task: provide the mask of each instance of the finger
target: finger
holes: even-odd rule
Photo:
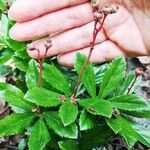
[[[51,12],[54,11],[70,6],[71,6],[83,3],[89,1],[87,0],[62,0],[58,2],[55,0],[18,0],[14,2],[10,8],[9,13],[10,18],[19,22],[25,22],[23,21],[31,20],[38,17]]]
[[[72,7],[62,10],[45,15],[42,17],[26,22],[22,23],[18,23],[11,28],[10,32],[10,36],[14,39],[18,41],[26,41],[41,37],[50,34],[52,34],[64,31],[65,30],[80,26],[87,23],[91,22],[93,19],[92,12],[92,8],[91,8],[89,3],[86,3],[84,4]]]
[[[110,39],[115,42],[123,49],[127,52],[129,53],[133,53],[139,55],[148,55],[145,46],[144,42],[143,42],[141,34],[138,27],[137,26],[132,16],[124,7],[120,6],[119,5],[119,10],[115,13],[107,16],[106,20],[103,27],[104,27],[106,33],[109,39]]]
[[[121,49],[112,42],[110,41],[106,41],[104,42],[96,45],[92,53],[92,55],[90,59],[91,62],[96,64],[99,63],[100,63],[112,60],[113,59],[118,56],[126,56],[126,54],[125,53],[121,51]],[[58,58],[58,62],[63,65],[66,66],[70,67],[73,66],[75,58],[75,57],[78,52],[83,54],[87,56],[88,56],[89,50],[90,48],[89,47],[81,50],[80,50],[65,54],[59,56]]]
[[[85,25],[78,28],[75,28],[71,30],[65,32],[54,36],[52,36],[52,47],[48,50],[47,55],[47,57],[65,53],[78,49],[84,48],[89,46],[91,41],[92,41],[93,35],[92,33],[94,28],[94,22],[92,22],[90,23]],[[46,50],[44,44],[46,40],[47,39],[42,39],[44,40],[39,40],[31,44],[35,49],[39,49],[40,51],[40,57],[43,57],[45,53]],[[102,30],[98,35],[96,41],[96,43],[100,43],[106,40],[107,38]],[[37,58],[38,56],[38,55],[37,51],[28,51],[29,55],[32,57]]]

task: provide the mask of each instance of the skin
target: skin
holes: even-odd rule
[[[90,43],[92,39],[93,26],[94,22],[93,23],[92,9],[88,0],[62,0],[57,3],[56,0],[18,0],[13,3],[9,11],[9,16],[17,22],[10,31],[10,36],[14,39],[18,41],[28,41],[51,34],[53,46],[48,50],[47,57],[54,56],[58,56],[58,62],[63,65],[68,66],[72,66],[74,61],[75,56],[78,51],[86,55],[88,55]],[[127,57],[136,56],[144,56],[150,54],[150,0],[100,0],[100,7],[107,5],[105,4],[115,3],[119,6],[119,10],[114,14],[107,16],[106,20],[104,24],[103,29],[99,34],[90,61],[93,63],[100,63],[111,60],[117,56],[123,56]],[[45,38],[30,43],[36,48],[40,49],[40,56],[42,57],[45,52],[44,41],[47,39]],[[28,51],[29,55],[34,58],[37,58],[37,51]]]

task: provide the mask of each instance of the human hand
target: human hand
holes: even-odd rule
[[[92,40],[93,27],[94,21],[93,23],[92,9],[88,0],[61,0],[59,3],[54,0],[17,0],[11,7],[9,11],[9,16],[18,22],[10,29],[10,34],[13,39],[20,41],[27,41],[41,37],[49,34],[52,35],[52,40],[53,46],[49,50],[46,57],[57,55],[59,55],[58,60],[61,64],[68,66],[72,66],[75,55],[78,52],[85,53],[83,54],[88,55],[90,43]],[[91,62],[94,63],[99,63],[111,60],[117,56],[126,56],[124,57],[133,56],[148,55],[148,50],[150,47],[150,34],[148,34],[150,21],[148,19],[147,14],[150,15],[150,7],[147,8],[147,12],[145,15],[142,10],[144,6],[140,4],[141,0],[134,0],[130,2],[126,2],[126,0],[123,2],[119,0],[100,0],[101,7],[110,2],[115,2],[119,4],[119,9],[117,13],[107,16],[106,20],[104,24],[103,29],[99,34],[97,39],[95,48],[92,53]],[[45,43],[46,38],[32,42],[32,45],[40,50],[41,57],[44,56],[45,50],[44,41]],[[32,57],[37,58],[37,51],[28,51]],[[147,1],[149,4],[148,0],[144,0]],[[143,23],[143,27],[141,26]]]

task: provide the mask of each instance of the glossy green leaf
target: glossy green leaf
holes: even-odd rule
[[[0,91],[2,91],[1,95],[0,96],[2,98],[6,101],[11,105],[17,106],[17,107],[29,110],[31,110],[33,106],[34,105],[24,99],[23,96],[24,98],[24,94],[21,90],[14,86],[10,84],[2,83],[0,83]]]
[[[39,75],[38,70],[37,66],[38,68],[36,61],[35,60],[31,60],[28,65],[28,68],[26,74],[26,82],[28,89],[31,89],[35,87],[38,87],[38,77]]]
[[[132,128],[134,129],[137,134],[138,141],[139,141],[148,147],[150,147],[150,128],[148,128],[150,127],[146,128],[141,125],[135,124],[136,123],[132,124]]]
[[[94,127],[95,125],[96,124],[94,119],[92,115],[87,113],[86,110],[83,110],[81,113],[79,120],[79,124],[80,128],[81,131],[90,129]]]
[[[29,148],[29,150],[43,150],[48,142],[50,141],[50,137],[49,132],[43,120],[41,119],[40,118],[34,126],[33,126],[29,139],[29,144],[28,142]]]
[[[25,43],[16,41],[11,39],[7,37],[6,39],[5,37],[5,41],[8,46],[9,47],[14,50],[17,51],[23,51],[24,50],[25,52],[26,48],[26,44]]]
[[[5,118],[1,120],[0,121],[0,137],[4,136],[8,136],[17,134],[21,134],[28,125],[32,122],[35,117],[36,116],[34,116],[31,114],[13,114],[9,116],[8,116]]]
[[[147,107],[139,110],[133,111],[124,111],[123,109],[122,113],[135,117],[140,118],[145,118],[149,119],[150,117],[150,106]]]
[[[59,146],[61,150],[78,150],[77,143],[75,140],[65,140],[67,141],[62,141],[58,142]]]
[[[12,58],[13,53],[11,49],[4,49],[4,50],[0,52],[0,65],[2,65],[6,63],[6,62]]]
[[[0,33],[2,37],[7,37],[9,29],[9,20],[7,16],[8,15],[2,14],[1,17],[1,23],[0,32],[2,33]]]
[[[62,103],[60,99],[60,94],[55,93],[45,89],[41,88],[34,88],[30,90],[26,93],[26,94],[24,98],[30,102],[34,103],[41,106],[48,107],[53,107],[57,106]]]
[[[71,92],[68,81],[67,80],[63,74],[53,65],[51,65],[45,64],[44,67],[43,72],[43,76],[46,81],[55,88],[62,92],[63,93],[69,95],[71,94]]]
[[[6,76],[10,73],[11,67],[5,65],[1,65],[3,66],[0,66],[0,76]]]
[[[76,139],[78,135],[78,132],[77,127],[75,123],[73,123],[67,126],[64,126],[60,118],[61,117],[59,117],[57,112],[47,112],[49,113],[45,114],[45,118],[47,123],[49,127],[55,131],[59,136],[68,138],[72,139]]]
[[[122,136],[123,136],[123,137],[126,141],[130,149],[131,148],[132,148],[137,141],[137,134],[132,127],[129,121],[123,117],[119,116],[121,117],[118,117],[118,119],[120,122],[122,126],[122,130],[118,133]]]
[[[87,109],[87,111],[95,115],[99,115],[103,116],[108,117],[110,118],[112,114],[113,109],[112,106],[111,102],[109,101],[104,100],[100,99],[83,99],[85,100],[80,100],[79,103],[80,105]]]
[[[5,10],[5,6],[3,2],[4,1],[0,1],[0,9],[1,11]]]
[[[132,73],[128,73],[130,74],[126,77],[121,85],[120,87],[119,85],[116,95],[120,95],[127,94],[127,93],[135,78],[135,71],[130,72]]]
[[[119,120],[117,119],[119,118],[110,118],[106,119],[106,121],[108,125],[115,133],[116,134],[117,134],[122,130],[122,126]]]
[[[107,71],[106,71],[101,84],[100,89],[99,96],[100,98],[104,98],[114,90],[117,88],[123,78],[125,74],[126,64],[125,59],[123,58],[117,57],[119,58],[117,58],[111,62],[109,66]]]
[[[96,97],[96,84],[95,86],[96,82],[95,79],[94,70],[91,63],[88,63],[88,64],[85,69],[82,76],[82,82],[84,85],[86,89],[90,95],[92,97]],[[75,69],[76,69],[78,74],[80,75],[81,70],[87,59],[84,55],[82,55],[79,53],[78,53],[76,58],[75,65]]]
[[[86,131],[87,132],[84,132],[81,138],[81,141],[79,146],[80,148],[80,150],[92,150],[92,149],[100,147],[104,145],[113,134],[110,128],[106,125],[100,125],[98,126]]]
[[[112,102],[113,107],[124,110],[129,110],[129,111],[133,110],[132,111],[141,109],[147,107],[147,105],[145,101],[140,97],[139,97],[135,95],[130,94],[126,95],[123,95],[115,97],[109,100]]]
[[[61,106],[59,111],[59,115],[64,125],[65,126],[66,126],[74,122],[77,117],[78,113],[78,107],[74,104],[69,101],[65,101]]]
[[[13,59],[14,65],[15,63],[16,68],[20,69],[22,71],[27,71],[28,66],[28,62],[29,60],[22,59],[18,57],[14,56]],[[33,78],[32,80],[34,80]]]

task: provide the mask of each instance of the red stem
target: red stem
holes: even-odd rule
[[[131,94],[130,93],[135,84],[138,77],[139,76],[136,76],[133,82],[132,83],[132,84],[128,90],[127,94]]]
[[[95,21],[93,35],[93,40],[92,40],[90,49],[87,60],[85,62],[82,67],[80,72],[78,81],[74,91],[71,97],[71,99],[73,99],[74,100],[76,96],[79,86],[81,82],[82,76],[84,72],[84,71],[86,68],[86,67],[88,64],[92,54],[92,52],[94,49],[95,44],[98,33],[101,31],[107,15],[104,15],[104,16],[99,28],[97,30],[97,27],[98,21]]]

